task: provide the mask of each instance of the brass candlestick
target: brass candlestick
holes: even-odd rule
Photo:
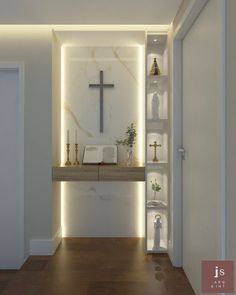
[[[67,149],[66,147],[67,156],[67,160],[65,164],[65,166],[70,166],[71,164],[70,160],[69,159],[70,148],[70,144],[68,142],[66,145]]]
[[[78,145],[76,142],[75,147],[75,160],[74,165],[79,165],[78,156]]]
[[[161,147],[161,144],[157,144],[156,140],[155,142],[154,140],[154,144],[151,144],[148,146],[153,147],[154,147],[154,155],[153,162],[158,162],[159,161],[156,154],[156,149],[157,147]]]

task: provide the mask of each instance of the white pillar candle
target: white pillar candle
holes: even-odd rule
[[[67,130],[67,144],[69,144],[69,130]]]
[[[75,144],[77,144],[77,130],[75,130]]]

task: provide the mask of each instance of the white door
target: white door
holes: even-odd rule
[[[24,221],[23,216],[24,209],[23,197],[24,183],[23,154],[23,142],[24,138],[23,125],[23,109],[20,73],[20,69],[15,67],[3,67],[0,63],[0,269],[18,269],[22,264],[24,255],[23,248],[23,241],[24,237],[23,224]]]
[[[200,14],[183,40],[183,145],[186,151],[185,160],[183,160],[183,267],[189,279],[197,294],[201,294],[201,260],[216,260],[221,258],[221,207],[221,187],[222,181],[221,177],[222,151],[221,135],[222,130],[220,127],[221,122],[222,76],[222,55],[221,32],[220,1],[216,0],[209,0],[207,4]]]

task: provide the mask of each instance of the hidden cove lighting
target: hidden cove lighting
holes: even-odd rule
[[[65,91],[65,47],[61,45],[61,60],[60,58],[61,66],[61,107],[60,105],[61,111],[61,135],[60,133],[61,141],[60,145],[61,155],[61,166],[63,166],[65,162],[65,150],[64,146],[65,140],[65,116],[64,111]],[[62,237],[65,237],[65,190],[65,186],[66,186],[65,182],[61,182],[60,186],[61,192],[61,219]]]

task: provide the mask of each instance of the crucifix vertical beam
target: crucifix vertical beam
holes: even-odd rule
[[[103,72],[101,69],[100,74],[100,83],[98,84],[89,84],[89,87],[92,88],[99,88],[100,92],[100,133],[102,133],[104,128],[103,123],[104,123],[103,119],[104,113],[104,93],[103,89],[106,88],[114,88],[114,84],[104,84],[103,80]]]

